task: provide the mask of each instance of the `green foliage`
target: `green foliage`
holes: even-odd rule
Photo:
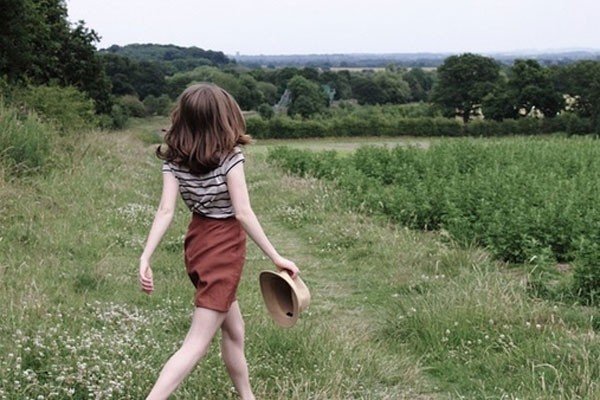
[[[140,101],[136,96],[132,95],[125,95],[119,98],[118,98],[117,102],[125,111],[129,116],[136,117],[143,117],[147,115],[145,104]]]
[[[411,95],[411,101],[428,101],[428,96],[433,86],[434,82],[434,77],[432,73],[425,72],[422,68],[412,68],[403,74],[403,78],[408,84],[410,89]]]
[[[99,116],[99,127],[106,129],[111,130],[124,128],[128,120],[129,116],[127,111],[122,105],[118,104],[113,104],[110,113]]]
[[[247,110],[254,109],[265,101],[265,94],[260,90],[266,90],[267,94],[273,87],[262,85],[260,89],[258,83],[250,74],[238,74],[234,72],[229,72],[221,70],[215,67],[203,66],[187,72],[180,72],[166,78],[167,92],[172,98],[176,98],[186,87],[194,83],[201,82],[211,82],[216,84],[229,92],[236,100],[243,110]]]
[[[144,100],[143,104],[145,108],[146,114],[151,115],[168,116],[173,106],[173,103],[169,97],[165,94],[158,97],[151,95],[147,96]]]
[[[275,113],[272,106],[268,104],[264,103],[259,106],[257,111],[263,119],[271,119],[274,115]]]
[[[96,112],[108,112],[111,106],[110,97],[110,85],[93,44],[99,40],[96,32],[89,29],[80,21],[72,27],[68,19],[67,7],[64,0],[49,0],[43,1],[25,0],[17,1],[9,0],[2,8],[3,22],[0,37],[0,75],[6,75],[10,82],[27,81],[35,85],[46,84],[54,81],[63,86],[73,85],[84,91],[95,100]]]
[[[514,99],[516,109],[523,108],[528,111],[534,107],[540,110],[547,117],[551,118],[557,115],[560,110],[564,108],[564,102],[561,95],[554,86],[550,78],[550,74],[548,69],[542,67],[536,60],[516,60],[511,70],[511,77],[508,85],[508,89]]]
[[[0,162],[7,171],[7,176],[13,175],[17,176],[34,173],[44,167],[50,155],[51,147],[51,137],[56,134],[52,127],[41,122],[33,112],[19,112],[15,108],[7,106],[0,97]]]
[[[432,109],[425,106],[405,107],[393,106],[363,106],[315,115],[312,119],[300,120],[278,115],[268,120],[255,117],[247,118],[247,131],[255,138],[296,138],[350,136],[426,136],[430,137],[453,136],[477,136],[537,135],[545,133],[564,132],[571,134],[586,134],[592,131],[589,119],[583,119],[571,114],[565,114],[552,119],[521,118],[516,120],[506,119],[501,122],[492,120],[474,121],[465,125],[454,119],[439,117],[411,117],[420,115],[433,114]]]
[[[600,244],[598,240],[599,230],[600,225],[595,221],[588,221],[596,226],[596,237],[584,237],[579,244],[579,246],[574,263],[575,267],[575,271],[574,275],[575,281],[574,287],[578,294],[587,302],[593,305],[600,305]]]
[[[204,65],[224,65],[233,62],[220,51],[206,50],[193,46],[189,47],[185,47],[173,45],[147,44],[130,44],[123,46],[113,45],[106,49],[100,51],[101,54],[108,54],[120,56],[128,58],[132,60],[150,62],[158,64],[170,74],[177,72],[189,70]]]
[[[483,245],[500,259],[515,263],[526,263],[539,258],[561,262],[579,260],[577,290],[584,296],[597,296],[591,288],[598,287],[597,248],[579,244],[580,237],[595,244],[600,224],[600,208],[595,200],[600,197],[600,186],[596,184],[600,160],[600,151],[592,139],[552,139],[520,138],[508,140],[486,142],[464,139],[432,145],[427,151],[401,147],[390,149],[367,147],[361,148],[339,162],[332,161],[333,154],[281,149],[270,153],[271,160],[290,172],[334,180],[347,194],[348,204],[352,207],[371,213],[384,215],[399,223],[412,228],[431,230],[445,229],[458,243]]]
[[[499,78],[499,65],[491,58],[469,53],[456,56],[451,56],[445,59],[443,65],[438,68],[438,80],[433,89],[432,96],[433,102],[444,108],[448,116],[453,116],[458,111],[462,116],[465,123],[469,121],[472,112],[476,106],[481,104],[485,96],[490,93]]]
[[[595,61],[588,60],[581,61],[553,70],[554,83],[561,91],[574,97],[577,100],[573,107],[576,112],[581,116],[591,118],[592,126],[596,133],[600,134],[600,61]]]
[[[95,126],[97,122],[94,103],[87,95],[76,88],[72,86],[63,87],[55,85],[42,85],[40,86],[30,86],[15,90],[12,95],[14,103],[19,104],[23,107],[33,110],[47,122],[56,126],[61,134],[65,135],[79,132]]]
[[[160,96],[167,90],[167,86],[165,78],[166,71],[160,63],[149,61],[139,61],[115,54],[111,53],[100,53],[104,67],[112,85],[112,94],[117,96],[128,95],[137,95],[141,100],[145,99],[148,95]]]
[[[292,116],[299,113],[303,118],[307,118],[314,114],[318,113],[327,107],[329,101],[322,88],[317,84],[300,75],[296,75],[288,81],[288,85],[287,86],[291,93],[292,101],[287,110],[288,115]]]

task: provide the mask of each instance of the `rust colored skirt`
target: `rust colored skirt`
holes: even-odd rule
[[[219,219],[206,217],[193,212],[184,241],[184,256],[187,273],[196,289],[194,301],[195,306],[207,308],[226,313],[236,298],[236,292],[241,276],[246,254],[246,234],[238,220],[234,217]]]

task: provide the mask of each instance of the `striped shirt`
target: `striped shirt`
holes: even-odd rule
[[[236,216],[235,215],[229,194],[226,179],[227,173],[236,165],[245,161],[245,159],[240,147],[236,146],[233,151],[223,158],[220,165],[213,170],[205,174],[199,175],[195,175],[190,172],[188,168],[171,162],[163,161],[162,170],[163,173],[173,173],[178,180],[180,193],[185,203],[191,211],[208,217],[220,219]]]

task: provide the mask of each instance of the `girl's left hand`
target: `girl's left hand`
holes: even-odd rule
[[[281,270],[285,270],[289,273],[293,280],[294,279],[298,276],[298,275],[300,271],[293,261],[292,261],[280,256],[277,256],[273,261],[277,268],[281,271]]]
[[[153,291],[153,279],[152,270],[150,266],[149,261],[143,259],[140,260],[139,273],[139,280],[143,291],[149,294]]]

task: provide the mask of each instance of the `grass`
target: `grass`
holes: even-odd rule
[[[293,329],[279,329],[269,320],[258,289],[258,272],[273,267],[252,242],[238,296],[246,324],[247,355],[254,391],[259,399],[307,399],[598,398],[598,338],[592,327],[593,312],[530,298],[522,277],[495,264],[482,250],[459,247],[435,234],[415,232],[342,209],[342,195],[326,183],[286,175],[265,163],[266,143],[247,148],[247,178],[253,206],[269,237],[281,253],[296,261],[312,294],[312,303]],[[137,261],[160,197],[161,180],[160,163],[152,154],[154,146],[142,140],[140,131],[150,132],[163,125],[157,121],[139,121],[123,132],[87,134],[75,147],[72,167],[57,170],[43,178],[9,182],[0,178],[0,303],[0,399],[39,398],[141,398],[147,393],[163,364],[183,339],[191,317],[193,289],[183,269],[182,240],[190,215],[180,199],[174,222],[152,259],[157,292],[148,297],[138,290]],[[215,341],[213,349],[173,396],[178,399],[235,399]],[[484,340],[487,334],[495,345],[472,345],[469,355],[458,354],[462,342]],[[505,347],[497,341],[504,333],[518,348]]]

